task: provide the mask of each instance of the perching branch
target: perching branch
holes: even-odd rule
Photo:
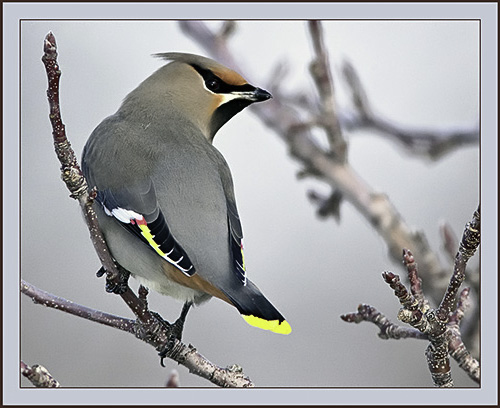
[[[109,279],[117,277],[119,273],[114,263],[98,225],[96,215],[92,208],[95,192],[88,193],[88,188],[87,183],[79,166],[74,152],[69,141],[66,136],[65,127],[62,121],[59,99],[59,82],[61,74],[57,60],[57,47],[54,35],[50,31],[46,37],[44,43],[44,53],[42,60],[46,69],[48,80],[48,86],[47,95],[50,109],[50,113],[49,117],[52,125],[55,150],[61,165],[61,176],[70,192],[71,197],[77,199],[81,207],[90,232],[92,242],[102,264],[108,274]]]
[[[189,371],[206,379],[219,386],[226,387],[253,387],[250,379],[244,376],[240,367],[234,366],[227,368],[218,367],[199,354],[193,346],[184,344],[176,339],[172,342],[165,325],[148,309],[146,300],[147,290],[141,289],[138,298],[121,279],[125,271],[115,265],[98,224],[96,215],[92,207],[95,196],[95,191],[88,192],[87,183],[77,162],[76,157],[67,138],[61,116],[59,98],[59,81],[61,73],[57,61],[57,48],[54,35],[50,33],[45,37],[43,61],[46,69],[49,84],[47,93],[50,109],[50,119],[52,126],[56,153],[61,163],[62,178],[69,190],[71,197],[77,199],[82,209],[96,251],[107,275],[108,288],[119,289],[117,292],[136,316],[137,320],[125,319],[81,306],[42,291],[23,281],[21,283],[21,291],[32,298],[37,303],[60,310],[131,333],[140,339],[152,345],[156,350],[165,352],[165,356],[187,367]],[[97,276],[103,276],[100,271]]]
[[[92,321],[112,327],[132,334],[139,339],[155,347],[158,351],[163,350],[170,339],[164,329],[163,324],[157,320],[145,322],[125,318],[109,314],[83,306],[59,297],[39,289],[24,281],[21,281],[21,292],[29,297],[36,303]],[[243,374],[242,370],[237,366],[222,368],[210,362],[191,345],[187,345],[175,339],[173,346],[169,348],[166,356],[187,368],[190,372],[208,380],[221,387],[253,387],[251,380]]]
[[[479,383],[480,379],[480,363],[472,357],[463,343],[460,328],[460,323],[468,306],[469,288],[464,289],[461,294],[457,305],[458,290],[465,279],[465,269],[468,259],[473,256],[480,243],[480,210],[478,206],[471,222],[466,225],[458,251],[456,255],[454,269],[446,291],[438,308],[434,309],[430,308],[422,290],[416,262],[410,250],[403,250],[403,260],[407,268],[411,288],[409,292],[400,281],[399,276],[389,272],[384,272],[383,277],[393,290],[402,307],[398,314],[398,319],[409,324],[423,335],[418,336],[411,331],[412,335],[386,335],[388,328],[399,333],[399,326],[394,327],[383,315],[370,306],[364,305],[358,307],[358,312],[340,316],[344,321],[358,323],[362,321],[369,321],[377,325],[381,330],[380,337],[385,339],[410,337],[427,339],[430,343],[426,351],[428,365],[435,387],[453,387],[449,358],[449,354],[458,362],[459,366],[467,372],[470,378]]]

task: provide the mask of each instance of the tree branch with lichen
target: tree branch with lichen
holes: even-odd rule
[[[138,298],[122,279],[122,275],[129,273],[115,264],[98,224],[96,215],[92,207],[96,192],[88,190],[87,184],[65,132],[65,127],[62,121],[59,98],[59,82],[61,73],[57,60],[57,47],[54,34],[48,33],[44,42],[44,53],[42,60],[46,69],[48,80],[47,94],[50,110],[50,120],[52,125],[55,150],[61,165],[62,178],[70,192],[70,196],[78,201],[83,212],[94,247],[103,267],[97,276],[107,275],[107,291],[116,291],[135,315],[135,320],[128,319],[108,314],[82,306],[43,291],[24,281],[21,281],[21,292],[37,303],[133,334],[138,338],[153,346],[158,351],[163,352],[162,356],[167,357],[186,367],[189,371],[222,387],[253,387],[253,382],[243,374],[241,367],[234,365],[223,369],[210,362],[191,345],[187,345],[176,339],[172,342],[165,323],[147,308],[147,290],[141,285]]]
[[[40,388],[58,388],[62,386],[59,383],[49,372],[45,367],[40,365],[36,365],[30,366],[21,360],[20,365],[21,374],[29,380],[35,387]]]
[[[391,272],[384,272],[383,277],[392,289],[402,306],[398,314],[398,319],[412,326],[414,330],[406,330],[389,322],[385,317],[374,308],[368,305],[359,305],[358,312],[340,316],[344,321],[358,323],[362,321],[368,321],[377,325],[381,330],[379,337],[386,339],[406,338],[411,337],[429,340],[426,355],[429,369],[435,386],[440,387],[452,387],[453,383],[449,361],[450,355],[457,361],[459,365],[478,384],[480,380],[480,363],[471,356],[462,340],[460,329],[460,324],[468,304],[469,288],[462,290],[457,303],[458,290],[465,279],[465,270],[467,262],[474,254],[480,244],[480,207],[474,214],[471,222],[466,225],[455,260],[454,268],[447,288],[438,307],[432,309],[423,293],[416,263],[412,253],[408,250],[403,250],[403,261],[406,266],[410,283],[410,292],[400,281],[399,276]],[[397,335],[386,335],[388,331]],[[417,336],[415,329],[422,334]],[[399,335],[400,331],[406,335]]]

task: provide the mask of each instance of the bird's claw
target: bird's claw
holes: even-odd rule
[[[110,279],[107,275],[106,280],[105,288],[106,292],[115,294],[120,295],[126,292],[128,288],[128,280],[131,274],[126,270],[118,266],[119,273],[115,279]],[[104,268],[103,267],[96,273],[97,277],[102,277],[106,273]]]
[[[169,351],[173,349],[176,340],[181,341],[184,323],[184,319],[179,318],[172,324],[163,319],[157,312],[151,311],[151,312],[163,326],[167,332],[167,342],[163,348],[158,354],[160,357],[160,365],[165,368],[164,361]]]

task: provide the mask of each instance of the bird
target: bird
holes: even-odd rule
[[[116,112],[102,121],[89,136],[82,153],[82,170],[90,187],[97,189],[94,210],[113,259],[144,286],[184,302],[181,314],[175,323],[175,337],[180,340],[187,313],[192,305],[200,305],[214,296],[235,307],[249,325],[280,334],[289,334],[292,326],[247,276],[244,258],[242,226],[237,208],[231,171],[224,157],[213,144],[214,137],[220,128],[246,106],[273,98],[270,93],[249,83],[237,72],[209,58],[189,53],[169,52],[153,55],[167,62],[127,95]]]

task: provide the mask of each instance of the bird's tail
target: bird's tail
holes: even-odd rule
[[[258,287],[249,280],[247,280],[247,285],[239,287],[237,291],[230,291],[233,293],[225,293],[233,304],[238,310],[246,322],[251,325],[265,330],[269,330],[276,333],[287,334],[291,333],[291,328],[289,324],[281,314],[267,299],[258,288]]]

